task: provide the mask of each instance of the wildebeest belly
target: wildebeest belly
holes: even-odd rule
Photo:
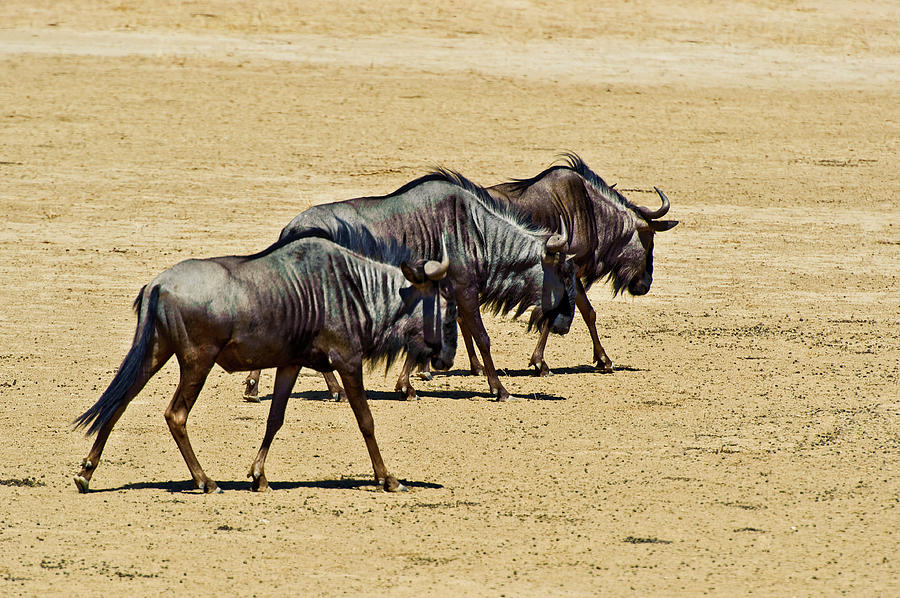
[[[269,344],[264,344],[256,342],[240,342],[232,340],[225,345],[216,358],[216,363],[228,372],[246,371],[292,365],[297,365],[320,371],[329,371],[333,369],[330,364],[327,356],[316,348],[313,343]]]

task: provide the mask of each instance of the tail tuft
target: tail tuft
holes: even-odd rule
[[[134,304],[135,308],[139,311],[136,338],[113,379],[96,403],[72,422],[77,430],[88,425],[87,435],[96,434],[114,415],[123,404],[130,400],[129,391],[137,378],[145,358],[155,325],[155,315],[158,302],[159,288],[155,287],[151,289],[146,311],[142,310],[144,289],[140,293]]]

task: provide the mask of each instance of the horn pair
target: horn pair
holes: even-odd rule
[[[651,220],[659,218],[665,215],[669,211],[670,205],[669,199],[667,197],[660,189],[654,186],[654,189],[660,197],[662,202],[661,207],[656,210],[651,210],[647,207],[639,206],[637,208],[641,215],[647,220]]]
[[[569,240],[567,230],[564,219],[560,215],[561,233],[552,235],[546,242],[546,249],[548,252],[555,253],[563,251],[568,247]]]
[[[424,270],[425,274],[430,280],[435,281],[441,280],[448,272],[450,262],[448,253],[446,247],[446,242],[443,233],[441,236],[441,244],[442,258],[440,262],[432,260],[427,261],[424,266]]]

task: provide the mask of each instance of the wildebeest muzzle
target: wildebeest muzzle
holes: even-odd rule
[[[442,310],[442,299],[440,288],[449,268],[449,257],[445,240],[442,235],[441,244],[442,257],[440,262],[432,260],[425,262],[423,266],[415,267],[405,263],[400,265],[407,279],[414,283],[421,293],[423,337],[423,341],[430,353],[432,367],[436,369],[449,369],[452,365],[456,349],[455,302],[451,300],[446,310]],[[443,311],[452,312],[452,339],[447,333],[443,320]]]

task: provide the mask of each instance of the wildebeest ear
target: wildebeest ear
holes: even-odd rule
[[[402,272],[407,280],[412,283],[417,284],[421,284],[425,282],[425,278],[423,273],[421,273],[409,266],[407,262],[402,262],[400,267]]]
[[[656,232],[661,232],[669,230],[675,227],[680,221],[665,220],[663,221],[649,221],[649,225],[652,230]]]

